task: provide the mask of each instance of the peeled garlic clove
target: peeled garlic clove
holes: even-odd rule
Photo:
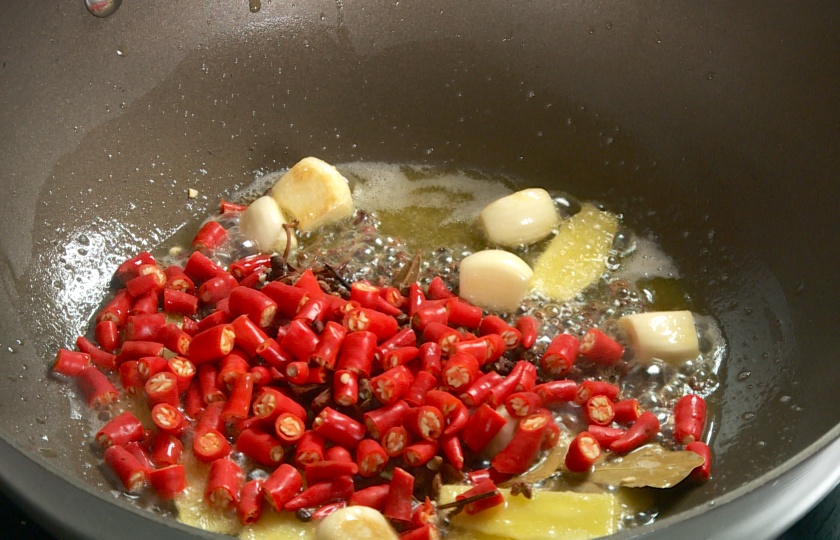
[[[635,314],[622,317],[619,322],[622,328],[628,336],[635,352],[636,359],[642,363],[648,363],[651,359],[656,358],[674,364],[696,358],[699,354],[699,345],[692,312],[686,311],[652,312]]]
[[[459,275],[459,293],[462,298],[482,308],[499,311],[514,311],[519,307],[528,290],[533,272],[526,262],[514,254],[501,250],[483,250],[468,256],[461,261]]]
[[[559,217],[551,197],[546,190],[539,188],[532,188],[522,190],[489,203],[481,212],[479,218],[489,242],[508,247],[531,244],[548,236],[559,223]]]
[[[285,250],[287,238],[286,232],[283,226],[287,222],[282,212],[273,198],[269,196],[263,196],[252,202],[240,217],[240,229],[245,236],[256,243],[262,251],[276,251],[281,253]],[[291,249],[295,249],[298,245],[294,231],[291,235]]]
[[[382,514],[376,510],[365,506],[350,506],[335,511],[320,522],[315,530],[314,540],[344,540],[348,539],[361,540],[397,540],[398,536]]]
[[[353,203],[348,182],[332,165],[313,157],[308,157],[301,160],[282,176],[272,189],[271,195],[283,211],[293,219],[298,219],[300,231],[310,231],[352,215]]]

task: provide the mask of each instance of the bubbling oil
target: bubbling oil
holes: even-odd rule
[[[477,224],[478,213],[487,203],[528,186],[512,179],[476,171],[456,171],[406,164],[356,162],[335,165],[350,183],[356,210],[351,219],[311,232],[298,234],[299,246],[289,262],[299,268],[327,264],[338,270],[347,282],[366,280],[378,285],[390,285],[398,273],[416,257],[420,257],[419,282],[425,286],[438,275],[457,293],[459,264],[468,254],[489,247]],[[651,238],[641,237],[621,224],[601,279],[569,301],[555,302],[536,294],[527,297],[516,312],[499,314],[512,323],[521,315],[533,315],[540,323],[540,337],[533,348],[523,353],[522,358],[537,362],[553,336],[566,332],[580,337],[593,326],[622,340],[617,321],[623,316],[658,309],[697,309],[696,301],[681,279],[678,265]],[[631,354],[613,366],[596,365],[581,358],[566,376],[574,380],[601,379],[620,385],[622,398],[637,398],[642,408],[657,415],[663,428],[654,441],[668,448],[678,449],[673,441],[671,412],[677,400],[688,392],[710,397],[719,386],[718,373],[726,353],[726,343],[714,317],[694,314],[702,354],[678,367],[657,360],[645,365],[634,364]],[[223,267],[239,258],[259,252],[258,247],[241,235],[236,214],[211,216],[228,230],[228,242],[208,255]],[[658,513],[654,502],[627,502],[626,496],[619,527],[641,526],[655,520]],[[257,175],[253,184],[235,194],[237,202],[247,203],[266,193],[285,171]],[[578,405],[568,404],[555,411],[557,422],[569,436],[586,428]],[[579,210],[582,203],[567,193],[550,191],[560,216],[567,217]],[[184,264],[190,252],[183,246],[163,246],[159,258],[166,264]],[[530,246],[513,250],[531,264],[551,238]],[[268,473],[237,453],[236,459],[251,478],[262,478]],[[578,489],[556,476],[538,484],[546,488]],[[229,533],[228,526],[212,526],[217,521],[200,519],[201,527]],[[148,500],[144,506],[171,513],[173,508]]]

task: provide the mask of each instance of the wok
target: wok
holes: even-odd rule
[[[658,2],[536,1],[532,2],[362,1],[264,2],[256,14],[242,1],[173,2],[128,0],[110,19],[90,17],[81,1],[12,3],[4,7],[0,31],[0,177],[3,181],[0,292],[0,462],[3,485],[45,526],[62,537],[175,537],[201,533],[161,519],[111,495],[90,450],[90,429],[63,385],[46,375],[56,348],[69,345],[90,322],[118,261],[195,227],[222,197],[251,181],[255,170],[286,167],[308,154],[334,162],[356,160],[407,161],[496,171],[600,201],[623,211],[632,227],[656,235],[725,332],[730,344],[714,419],[715,477],[699,489],[678,491],[655,526],[618,535],[771,536],[784,529],[835,485],[840,413],[835,392],[840,373],[837,333],[839,293],[836,285],[840,147],[840,43],[837,39],[838,2]],[[770,508],[760,527],[746,518],[758,508]],[[199,198],[187,199],[187,188],[199,189]]]

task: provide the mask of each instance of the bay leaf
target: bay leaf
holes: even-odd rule
[[[650,444],[642,447],[616,460],[608,461],[596,466],[593,472],[589,476],[589,480],[597,484],[630,487],[644,487],[669,488],[679,483],[689,475],[692,470],[703,463],[703,458],[694,452],[688,451],[672,451],[655,444]]]

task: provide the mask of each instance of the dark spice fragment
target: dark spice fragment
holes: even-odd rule
[[[533,495],[533,487],[531,483],[525,482],[516,482],[510,485],[510,492],[512,496],[522,495],[528,499],[531,499]]]

